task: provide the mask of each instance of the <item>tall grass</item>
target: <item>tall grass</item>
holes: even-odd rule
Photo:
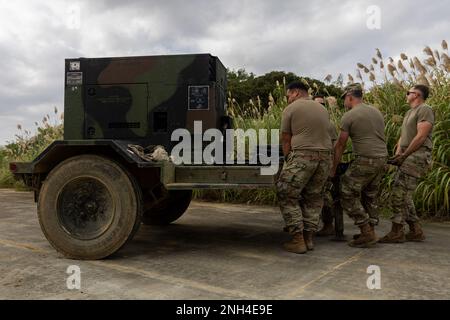
[[[64,116],[63,113],[59,113],[55,106],[53,116],[45,115],[41,122],[35,122],[36,132],[34,133],[27,129],[23,129],[20,124],[17,126],[19,133],[15,135],[15,140],[7,143],[7,145],[0,150],[0,187],[13,187],[21,189],[25,187],[21,182],[15,181],[9,170],[9,162],[28,162],[34,159],[50,144],[56,140],[61,140],[63,137],[63,126],[62,121]]]
[[[431,96],[427,103],[432,106],[436,117],[433,139],[434,145],[432,169],[427,176],[422,179],[415,195],[415,201],[419,210],[425,215],[446,218],[450,217],[450,83],[450,61],[447,42],[443,41],[440,49],[433,50],[427,46],[424,50],[425,57],[421,59],[414,57],[410,58],[405,54],[401,52],[400,59],[396,61],[392,58],[384,58],[381,51],[377,49],[375,55],[368,66],[358,62],[356,75],[348,75],[348,83],[359,82],[364,86],[367,92],[365,98],[367,102],[372,104],[381,110],[385,118],[387,143],[391,156],[399,138],[403,117],[409,108],[406,102],[406,92],[414,84],[425,84],[431,87]],[[230,115],[234,118],[236,127],[244,129],[253,128],[275,129],[280,127],[282,112],[288,103],[284,96],[285,88],[285,83],[281,80],[274,85],[274,90],[269,95],[269,106],[261,106],[259,97],[245,104],[247,108],[242,108],[230,93],[228,101]],[[201,192],[196,195],[230,201],[272,204],[276,204],[275,190],[247,190],[245,191],[229,191]],[[339,122],[344,112],[341,100],[328,96],[327,101],[330,117],[338,127]],[[380,187],[383,203],[387,203],[391,190],[395,168],[390,168]],[[339,75],[333,85],[343,88],[344,84],[343,76]],[[333,77],[329,74],[325,79],[325,83],[330,83]],[[319,90],[312,85],[311,94]],[[348,151],[352,150],[349,145]]]

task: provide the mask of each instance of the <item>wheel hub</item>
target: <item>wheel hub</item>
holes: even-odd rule
[[[63,188],[58,197],[58,216],[59,222],[63,229],[72,236],[81,240],[89,240],[97,238],[105,232],[111,224],[114,216],[114,203],[110,191],[102,182],[97,179],[89,177],[82,177],[68,182]]]

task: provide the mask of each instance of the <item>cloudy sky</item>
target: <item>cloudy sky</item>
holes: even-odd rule
[[[196,53],[210,53],[219,56],[224,65],[232,69],[244,68],[259,75],[274,70],[288,71],[322,80],[327,74],[354,73],[357,62],[369,64],[376,48],[380,48],[384,55],[396,57],[402,52],[412,55],[420,55],[425,44],[437,49],[443,39],[450,40],[450,1],[390,0],[334,0],[232,1],[200,0],[180,1],[176,0],[154,1],[145,0],[79,1],[50,1],[0,0],[0,109],[0,145],[13,138],[19,123],[25,128],[33,130],[35,121],[39,121],[56,106],[63,109],[64,58],[73,57],[88,57]]]

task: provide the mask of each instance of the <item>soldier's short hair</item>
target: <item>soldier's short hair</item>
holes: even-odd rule
[[[345,87],[342,95],[341,98],[344,99],[346,95],[350,95],[356,98],[362,98],[363,96],[363,89],[361,84],[357,83],[353,83]]]
[[[295,89],[303,91],[308,92],[309,89],[307,85],[299,81],[295,81],[287,85],[287,90],[295,90]]]
[[[359,89],[355,89],[357,90],[354,90],[348,93],[347,94],[352,96],[356,98],[362,98],[363,96],[363,91]]]
[[[429,96],[430,90],[428,86],[419,84],[420,85],[415,85],[413,88],[416,90],[420,91],[424,100],[427,100]]]

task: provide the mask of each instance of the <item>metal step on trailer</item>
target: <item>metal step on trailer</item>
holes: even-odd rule
[[[254,166],[230,165],[226,166],[212,165],[175,165],[169,162],[165,162],[161,164],[162,172],[161,181],[167,189],[172,190],[201,189],[228,189],[237,188],[246,189],[269,188],[274,186],[276,175],[261,175],[261,166]]]

